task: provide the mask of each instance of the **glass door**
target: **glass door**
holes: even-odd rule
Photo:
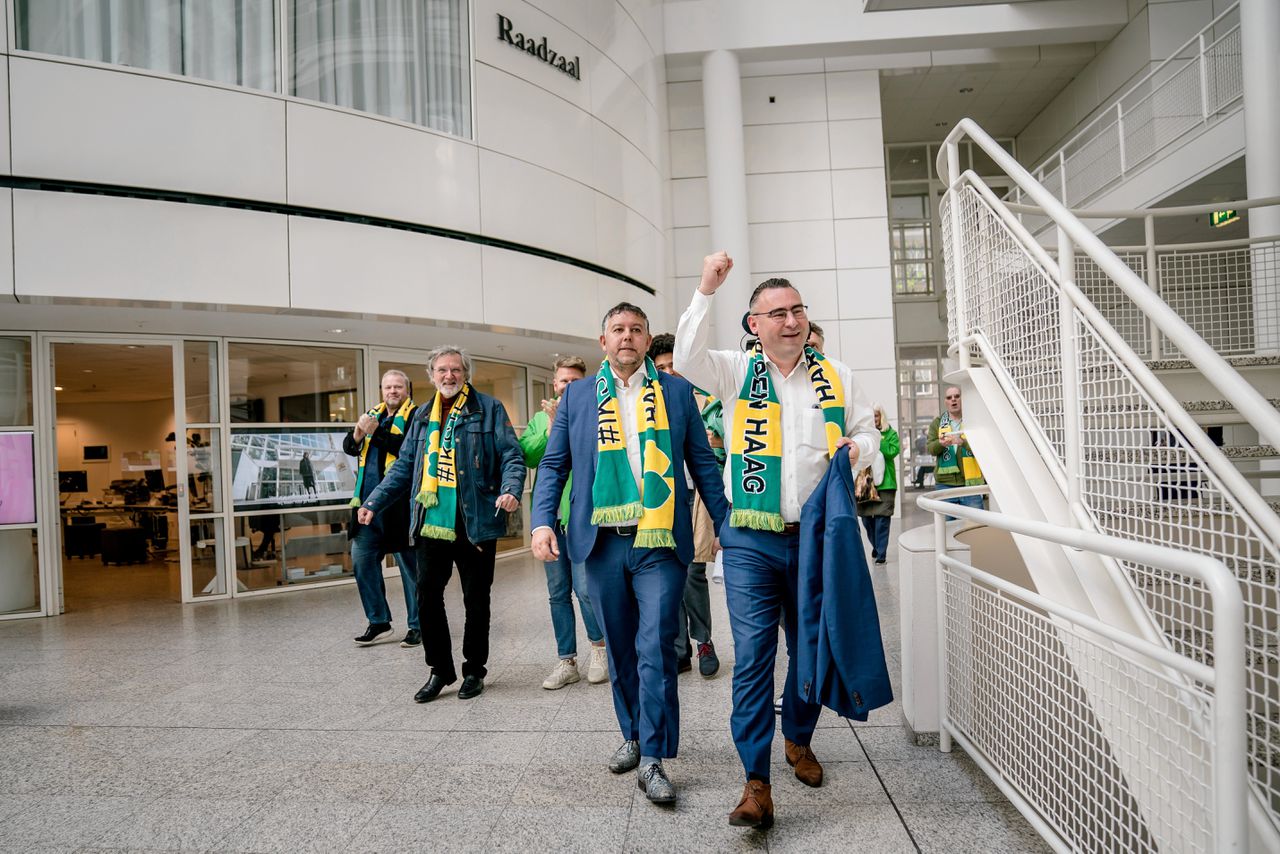
[[[225,435],[220,419],[220,402],[223,398],[220,380],[219,342],[210,340],[185,340],[175,351],[175,397],[182,402],[177,408],[180,424],[173,434],[182,581],[182,602],[229,596],[228,575],[228,549],[243,550],[250,546],[247,538],[230,536],[223,486]]]
[[[36,418],[33,403],[33,348],[30,336],[0,334],[0,619],[18,616],[41,616],[45,598],[42,594],[40,549],[41,543],[38,508],[45,506],[38,500],[40,473],[44,467],[37,443]]]

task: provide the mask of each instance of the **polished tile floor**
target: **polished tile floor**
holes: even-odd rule
[[[666,765],[681,794],[675,808],[654,807],[637,791],[633,774],[614,777],[603,765],[619,740],[607,685],[580,683],[552,693],[539,687],[555,660],[541,566],[521,556],[499,562],[488,686],[481,698],[459,702],[452,685],[438,701],[421,707],[410,699],[427,675],[419,652],[390,643],[359,649],[349,639],[364,627],[355,590],[347,587],[184,607],[153,597],[81,599],[82,609],[58,618],[0,623],[0,850],[447,851],[1046,851],[1014,809],[965,756],[912,745],[905,737],[896,703],[855,726],[826,712],[813,746],[828,772],[822,789],[808,790],[791,776],[775,743],[776,826],[766,834],[727,826],[726,816],[741,792],[741,771],[729,733],[732,654],[722,586],[712,585],[714,631],[724,667],[714,679],[681,676],[681,754]],[[898,670],[896,565],[893,559],[876,584],[891,672]],[[462,613],[456,582],[449,591],[450,615]],[[398,585],[389,590],[395,614],[403,614]]]

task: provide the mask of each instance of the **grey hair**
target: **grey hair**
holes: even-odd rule
[[[410,379],[406,373],[399,369],[394,368],[386,370],[380,379],[380,383],[385,380],[388,376],[398,376],[404,380],[407,387],[410,383]]]
[[[464,381],[469,382],[473,374],[473,363],[469,354],[462,348],[451,345],[442,345],[429,352],[427,359],[427,366],[429,371],[433,372],[435,363],[440,358],[447,355],[456,355],[460,357],[463,363]]]

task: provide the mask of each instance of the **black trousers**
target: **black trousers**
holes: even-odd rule
[[[418,609],[426,664],[447,683],[457,680],[457,672],[453,660],[451,638],[444,601],[444,591],[457,565],[465,612],[462,675],[484,678],[489,651],[490,597],[495,565],[496,539],[473,544],[466,537],[465,531],[460,524],[453,542],[422,537],[416,539]]]

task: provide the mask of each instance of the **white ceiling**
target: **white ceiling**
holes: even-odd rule
[[[963,65],[940,65],[882,70],[880,79],[882,116],[885,143],[939,141],[959,119],[969,117],[995,137],[1015,137],[1073,79],[1096,54],[1098,47],[1094,42],[1073,44],[993,51],[992,62]]]
[[[975,6],[1027,2],[1041,2],[1045,0],[864,0],[864,11],[869,12],[894,11]]]

